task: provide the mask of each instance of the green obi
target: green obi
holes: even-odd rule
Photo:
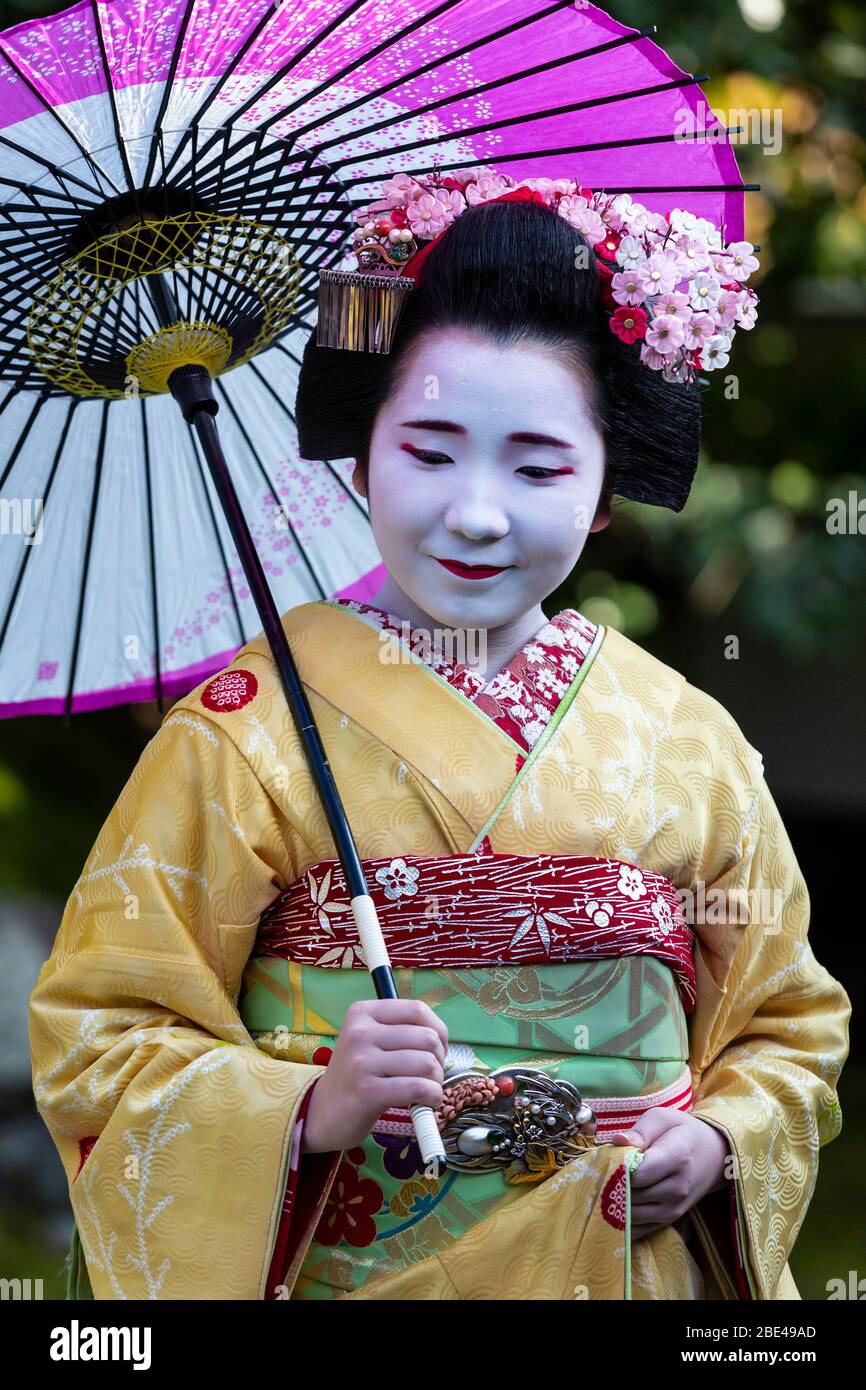
[[[585,1098],[650,1095],[673,1085],[687,1068],[688,1040],[685,1014],[675,976],[666,964],[649,954],[624,957],[527,965],[499,965],[448,970],[399,968],[394,971],[400,997],[423,999],[446,1024],[451,1044],[469,1044],[483,1071],[521,1062],[575,1085]],[[376,1132],[343,1156],[324,1211],[303,1262],[292,1298],[329,1299],[430,1256],[502,1207],[520,1198],[532,1185],[506,1183],[500,1170],[487,1173],[449,1170],[436,1182],[424,1177],[415,1137]],[[308,1064],[319,1047],[333,1046],[346,1010],[352,1002],[374,997],[367,971],[301,964],[274,957],[251,957],[246,966],[239,1008],[244,1023],[263,1051]]]

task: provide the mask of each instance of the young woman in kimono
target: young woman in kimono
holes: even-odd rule
[[[698,388],[650,368],[638,346],[611,333],[590,238],[526,188],[461,212],[431,244],[387,355],[307,345],[296,403],[302,455],[352,458],[388,578],[369,603],[339,598],[299,605],[283,619],[375,898],[401,997],[377,1002],[359,948],[341,869],[264,636],[245,645],[228,668],[176,703],[143,753],[87,860],[30,1003],[35,1098],[66,1166],[76,1224],[71,1293],[109,1298],[797,1299],[787,1261],[815,1186],[819,1150],[842,1126],[835,1084],[847,1053],[848,996],[810,952],[807,892],[755,752],[724,708],[620,634],[567,609],[547,617],[541,604],[570,574],[590,533],[608,523],[612,493],[680,509],[687,495],[699,450]],[[412,1103],[436,1106],[451,1161],[440,1178],[425,1173],[407,1114]],[[436,632],[483,636],[481,660],[453,658]],[[687,894],[705,906],[686,921]]]

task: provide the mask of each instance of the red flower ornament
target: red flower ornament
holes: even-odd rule
[[[618,308],[610,320],[610,328],[623,342],[630,344],[646,336],[648,317],[645,311],[639,306],[630,306],[626,305]]]
[[[599,253],[604,256],[606,260],[615,261],[617,252],[622,238],[620,233],[614,230],[608,228],[600,241],[596,245]]]

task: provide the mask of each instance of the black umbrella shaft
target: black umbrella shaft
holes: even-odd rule
[[[182,367],[169,384],[187,419],[196,432],[281,678],[283,688],[310,766],[343,869],[350,897],[369,894],[357,849],[326,753],[305,692],[274,600],[232,482],[213,415],[217,403],[212,393],[210,378],[203,367],[194,372]],[[385,997],[397,997],[391,980],[391,989]]]
[[[142,282],[152,302],[161,326],[167,326],[173,324],[180,319],[180,313],[171,287],[163,273],[144,276]]]

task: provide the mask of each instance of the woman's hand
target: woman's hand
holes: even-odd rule
[[[615,1133],[611,1138],[614,1143],[632,1145],[644,1151],[645,1158],[631,1175],[631,1221],[632,1239],[639,1239],[674,1223],[705,1195],[722,1187],[725,1181],[725,1168],[729,1153],[728,1140],[720,1131],[698,1117],[673,1109],[657,1107],[650,1110],[628,1130]]]
[[[435,1108],[442,1100],[448,1029],[427,1004],[419,1000],[387,999],[358,1001],[350,1005],[325,1072],[314,1086],[302,1132],[302,1152],[344,1151],[362,1143],[381,1114],[389,1108],[419,1104]]]

